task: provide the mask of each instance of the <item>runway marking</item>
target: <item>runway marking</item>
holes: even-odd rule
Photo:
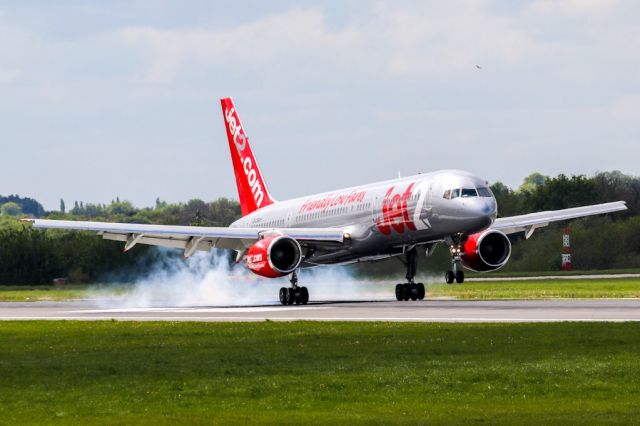
[[[70,314],[93,314],[116,313],[140,313],[157,312],[161,313],[168,312],[203,313],[252,313],[275,312],[288,312],[296,310],[308,310],[331,309],[334,307],[326,306],[274,306],[272,307],[227,307],[205,308],[178,307],[174,308],[157,308],[153,307],[147,308],[119,308],[109,309],[87,310],[73,310],[63,312]]]

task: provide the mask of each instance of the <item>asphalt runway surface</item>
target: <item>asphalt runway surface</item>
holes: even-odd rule
[[[275,305],[232,307],[209,307],[203,306],[174,308],[100,308],[98,301],[40,302],[0,302],[0,320],[105,320],[140,321],[194,321],[217,322],[260,321],[293,321],[298,320],[321,321],[405,321],[428,322],[549,322],[572,321],[640,321],[640,299],[591,299],[478,301],[432,300],[409,302],[386,301],[318,302],[303,306],[285,306]]]

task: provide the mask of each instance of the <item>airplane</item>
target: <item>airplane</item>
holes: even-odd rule
[[[460,266],[473,271],[484,272],[495,271],[506,264],[511,254],[510,234],[523,233],[527,240],[535,230],[557,221],[626,210],[624,201],[498,218],[497,202],[486,181],[468,172],[459,170],[442,170],[332,191],[284,201],[276,201],[268,190],[232,98],[222,98],[221,105],[237,187],[242,217],[228,227],[177,226],[36,219],[25,219],[37,228],[45,228],[96,231],[103,239],[123,242],[125,252],[140,244],[183,249],[185,259],[198,251],[208,251],[213,248],[234,249],[237,253],[236,262],[243,261],[249,270],[260,276],[274,278],[289,276],[290,286],[280,288],[279,300],[282,305],[308,304],[309,290],[297,282],[299,269],[326,265],[373,261],[399,256],[406,266],[406,282],[395,286],[395,296],[398,301],[421,300],[425,297],[425,285],[414,282],[418,256],[431,255],[437,244],[447,244],[451,255],[451,269],[445,272],[446,283],[464,283],[464,273]]]

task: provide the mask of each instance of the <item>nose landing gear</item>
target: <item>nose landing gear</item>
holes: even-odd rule
[[[458,265],[459,265],[461,261],[462,245],[461,238],[457,235],[453,240],[453,242],[450,246],[450,251],[452,258],[452,269],[445,273],[445,280],[447,284],[451,284],[455,281],[455,282],[460,284],[464,282],[464,272],[458,269]]]
[[[297,273],[294,271],[292,274],[290,279],[291,287],[287,288],[286,287],[282,287],[279,292],[279,300],[282,305],[292,305],[294,304],[299,305],[301,304],[306,305],[309,300],[309,295],[307,287],[298,287],[297,283],[298,283]]]
[[[423,283],[415,283],[414,278],[416,274],[417,262],[417,252],[415,247],[405,252],[405,260],[404,262],[407,268],[406,279],[407,277],[407,283],[397,284],[395,288],[395,293],[397,301],[419,300],[423,300],[425,296],[426,291]]]

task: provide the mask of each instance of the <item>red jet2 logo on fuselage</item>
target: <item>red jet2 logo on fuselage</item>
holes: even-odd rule
[[[409,215],[408,208],[408,200],[411,198],[414,185],[412,182],[402,194],[398,193],[394,194],[395,186],[390,187],[385,195],[382,205],[382,220],[378,217],[376,224],[381,233],[385,235],[390,235],[392,229],[399,233],[404,233],[405,227],[412,231],[416,230],[415,224]]]

